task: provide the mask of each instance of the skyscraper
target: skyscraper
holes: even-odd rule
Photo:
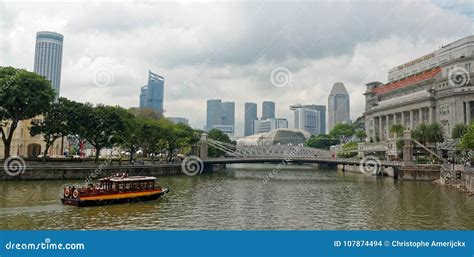
[[[332,130],[336,124],[341,123],[350,123],[350,97],[343,83],[341,82],[335,82],[328,98],[328,114],[329,130]]]
[[[275,118],[275,103],[270,101],[263,101],[262,106],[262,115],[261,119],[264,120],[268,119]]]
[[[313,135],[317,135],[326,133],[326,122],[325,117],[326,107],[319,105],[304,105],[299,104],[290,106],[290,110],[294,110],[294,124],[295,128],[307,131]]]
[[[245,103],[244,124],[244,136],[247,136],[255,134],[255,132],[254,121],[257,120],[257,104],[255,103]]]
[[[62,61],[63,39],[63,35],[53,32],[41,31],[36,34],[35,56],[34,63],[34,72],[45,77],[47,79],[51,81],[52,86],[56,93],[56,100],[60,94],[61,70]]]
[[[222,101],[219,99],[212,99],[207,101],[207,113],[206,130],[210,130],[215,127],[214,126],[218,125],[222,125],[222,116],[223,112]]]
[[[142,101],[142,94],[145,95],[144,102],[141,102],[140,107],[149,108],[159,112],[163,114],[163,109],[164,87],[164,77],[163,77],[150,71],[149,70],[148,81],[148,85],[141,88],[140,101]]]
[[[146,97],[148,85],[146,85],[142,87],[141,88],[139,103],[139,107],[141,108],[144,108],[145,107]]]
[[[207,101],[207,113],[206,130],[208,131],[212,129],[218,129],[230,136],[234,136],[235,110],[235,102],[223,102],[219,99],[213,99]]]
[[[235,103],[233,102],[223,102],[222,105],[223,112],[222,115],[222,125],[227,125],[232,126],[232,134],[234,134],[235,122]]]

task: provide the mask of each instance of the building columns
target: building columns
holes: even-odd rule
[[[423,114],[422,108],[419,108],[418,110],[419,116],[418,114],[419,118],[418,116],[418,122],[417,124],[418,126],[424,123]]]
[[[386,133],[386,137],[384,138],[388,139],[389,137],[389,118],[390,120],[389,116],[390,117],[388,113],[386,116],[386,127],[385,131]]]
[[[413,121],[414,121],[413,117],[414,115],[413,114],[413,110],[410,110],[410,130],[411,130],[415,129],[412,127],[414,126]]]
[[[472,102],[468,101],[466,103],[466,123],[469,125],[471,121],[471,103]]]
[[[429,124],[433,124],[434,123],[433,118],[433,110],[432,106],[429,106],[428,109],[429,120]]]
[[[383,131],[382,120],[382,116],[379,116],[379,140],[382,141],[383,141]]]
[[[403,112],[402,110],[401,115],[401,125],[404,127],[406,127],[405,120],[404,110]]]

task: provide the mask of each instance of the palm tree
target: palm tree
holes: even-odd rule
[[[427,142],[437,144],[435,143],[440,143],[444,141],[444,136],[443,127],[438,123],[434,123],[428,126]]]
[[[454,139],[458,139],[462,138],[464,134],[468,131],[468,125],[464,124],[456,124],[453,129],[452,134],[452,138]]]
[[[402,135],[405,129],[403,125],[399,124],[393,124],[390,128],[390,132],[395,134],[395,138],[397,138]]]
[[[428,133],[429,129],[427,125],[423,123],[417,127],[412,131],[412,138],[424,145],[428,142]]]

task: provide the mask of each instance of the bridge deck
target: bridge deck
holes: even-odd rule
[[[311,163],[334,164],[346,164],[357,165],[361,164],[361,160],[351,159],[344,159],[338,158],[334,159],[330,158],[321,158],[301,157],[297,157],[289,159],[286,157],[255,157],[247,158],[229,157],[224,158],[214,158],[204,159],[203,162],[209,164],[221,164],[244,163],[262,163],[266,162],[275,163],[285,162],[300,163]],[[403,166],[403,162],[380,161],[381,166],[392,167],[399,167]],[[367,164],[373,164],[372,162]]]

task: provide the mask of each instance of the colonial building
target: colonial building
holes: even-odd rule
[[[442,125],[447,139],[451,138],[452,129],[457,124],[467,124],[474,120],[474,91],[472,66],[474,66],[474,36],[469,36],[442,47],[438,50],[409,62],[396,67],[389,71],[389,82],[385,84],[378,82],[373,82],[366,84],[367,90],[365,94],[366,100],[365,116],[366,132],[368,136],[373,142],[382,141],[388,141],[395,136],[389,132],[392,124],[401,124],[407,129],[413,129],[423,123],[427,124],[438,123]]]
[[[11,146],[10,154],[13,156],[30,157],[36,157],[44,152],[45,146],[42,135],[31,136],[30,131],[31,123],[35,122],[36,120],[41,118],[39,117],[37,118],[20,121],[13,135]],[[61,156],[62,152],[61,145],[62,144],[64,149],[67,148],[67,142],[65,138],[63,143],[59,138],[50,148],[48,154],[50,157],[57,156]],[[4,159],[4,145],[2,140],[0,140],[0,159]],[[6,128],[7,134],[9,130],[9,124],[7,124]]]

